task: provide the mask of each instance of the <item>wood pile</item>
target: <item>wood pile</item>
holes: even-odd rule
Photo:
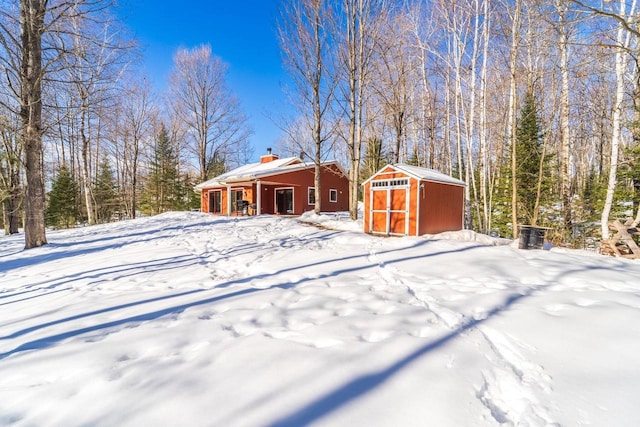
[[[640,230],[636,227],[632,227],[633,221],[632,219],[628,219],[624,224],[620,220],[616,220],[608,224],[610,230],[614,231],[615,233],[610,239],[601,241],[600,252],[612,256],[634,259],[640,259],[640,248],[632,236],[640,236]]]

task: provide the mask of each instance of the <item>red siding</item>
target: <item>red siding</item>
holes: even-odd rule
[[[387,217],[389,221],[389,234],[405,234],[407,220],[408,222],[408,235],[434,234],[445,231],[459,230],[463,228],[464,198],[464,187],[455,185],[419,180],[395,169],[392,165],[388,165],[376,174],[369,182],[365,183],[363,190],[364,194],[364,231],[368,233],[387,233]],[[382,189],[372,190],[372,181],[395,179],[406,177],[409,181],[409,189],[406,195],[409,199],[408,213],[405,217],[398,212],[392,213],[372,212],[376,210],[385,210],[387,206],[387,191]],[[405,208],[405,189],[399,190],[390,188],[390,211],[398,211]],[[371,206],[371,199],[374,195],[374,206]]]
[[[261,178],[261,214],[272,214],[276,213],[275,190],[279,188],[293,188],[293,214],[298,215],[314,209],[314,205],[308,204],[308,187],[314,187],[314,169],[310,169],[295,171]],[[322,167],[321,178],[321,211],[328,212],[347,211],[349,200],[349,187],[348,178],[334,165],[328,165]],[[253,204],[257,204],[257,186],[254,182],[251,186],[244,187],[246,200]],[[208,212],[208,193],[211,189],[202,189],[201,212]],[[227,188],[222,188],[222,214],[227,214]],[[336,202],[330,202],[330,189],[336,190],[337,198]],[[234,189],[241,188],[231,185]]]
[[[464,195],[464,188],[460,186],[431,182],[424,182],[425,186],[424,197],[421,202],[420,234],[434,234],[446,231],[454,231],[463,229]]]

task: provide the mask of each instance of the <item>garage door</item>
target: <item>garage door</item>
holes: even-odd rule
[[[409,179],[393,179],[391,180],[380,180],[371,182],[370,204],[371,208],[370,217],[370,229],[372,233],[391,235],[407,235],[409,222]]]

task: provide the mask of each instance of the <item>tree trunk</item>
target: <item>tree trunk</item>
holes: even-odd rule
[[[9,185],[10,185],[8,197],[4,204],[5,212],[4,210],[5,220],[5,229],[8,234],[16,234],[19,232],[20,218],[20,205],[22,194],[21,195],[20,178],[20,171],[16,168],[10,171],[10,178]]]
[[[82,157],[82,181],[84,196],[85,206],[87,213],[88,225],[94,225],[95,223],[94,207],[91,181],[90,166],[91,159],[89,145],[89,139],[86,134],[86,128],[85,130],[86,123],[87,111],[83,105],[83,111],[81,115],[80,131],[82,143],[81,155]],[[83,104],[87,101],[83,98]]]
[[[615,68],[616,76],[616,89],[613,107],[611,150],[610,164],[607,189],[605,201],[601,217],[601,227],[602,239],[609,239],[609,217],[612,205],[617,176],[619,149],[622,137],[623,103],[625,92],[625,71],[627,67],[627,57],[625,51],[626,42],[625,41],[625,31],[622,25],[619,25],[616,40]],[[626,3],[622,0],[620,2],[620,12],[621,16],[625,16]]]
[[[509,67],[510,71],[509,111],[508,113],[507,134],[511,144],[511,184],[512,224],[513,237],[516,238],[518,234],[517,217],[517,202],[518,204],[516,174],[517,170],[516,133],[517,88],[516,81],[516,69],[517,65],[521,9],[522,7],[521,0],[516,0],[514,14],[512,24],[512,38]]]
[[[485,0],[483,6],[483,11],[484,17],[482,25],[483,39],[483,47],[482,64],[480,82],[480,90],[479,94],[480,98],[479,135],[480,151],[479,157],[480,165],[480,196],[482,207],[481,213],[479,214],[480,228],[481,232],[488,233],[491,227],[490,218],[490,206],[488,202],[488,174],[489,160],[487,142],[487,135],[488,131],[487,124],[487,78],[489,47],[490,35],[489,30],[490,28],[489,1]]]
[[[47,244],[45,226],[45,198],[42,129],[42,39],[46,1],[28,0],[21,0],[20,4],[21,46],[22,50],[20,74],[21,88],[20,100],[21,136],[24,147],[25,161],[26,190],[25,195],[25,249],[41,246]]]
[[[569,232],[572,227],[571,194],[570,155],[570,142],[571,138],[570,131],[569,81],[568,46],[568,36],[566,20],[566,5],[561,2],[558,7],[559,29],[560,68],[562,84],[561,88],[560,103],[561,145],[561,188],[562,210],[565,231]]]

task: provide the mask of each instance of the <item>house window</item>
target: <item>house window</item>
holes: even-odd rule
[[[308,187],[308,205],[315,205],[315,187]]]
[[[337,202],[337,198],[338,194],[336,189],[330,189],[329,192],[329,201],[334,203]]]

